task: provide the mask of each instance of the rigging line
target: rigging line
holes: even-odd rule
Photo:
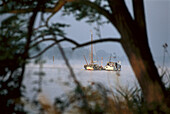
[[[170,38],[166,37],[165,40],[165,42],[168,42],[168,39]]]
[[[93,46],[94,57],[97,61],[97,55],[95,50],[96,50],[95,46]]]
[[[163,74],[165,65],[165,55],[167,46],[166,42],[164,45],[163,43],[163,51],[164,49],[163,54],[163,59],[162,72],[161,70],[162,73],[160,74]]]
[[[90,46],[89,49],[89,54],[88,58],[89,62],[91,58],[91,52],[90,54],[91,50],[90,52],[91,48]]]
[[[169,57],[170,59],[170,55],[168,51],[168,50],[166,50],[167,54]]]

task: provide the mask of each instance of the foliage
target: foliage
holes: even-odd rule
[[[26,31],[25,24],[26,24],[24,20],[19,20],[20,16],[18,15],[13,15],[11,16],[10,16],[1,23],[0,31],[0,53],[4,55],[1,55],[0,58],[1,66],[0,75],[5,75],[8,71],[13,71],[21,65],[17,63],[22,63],[22,58],[20,56],[24,51],[24,46],[27,34],[27,29]],[[14,63],[13,64],[13,65],[10,64]]]
[[[14,0],[16,1],[12,0],[7,0],[3,1],[3,2],[4,3],[0,2],[1,3],[0,5],[4,7],[0,7],[0,13],[14,12],[15,14],[15,10],[17,12],[19,10],[21,10],[21,12],[27,11],[31,12],[34,8],[36,8],[38,3],[41,2],[42,2],[42,3],[41,9],[48,8],[53,8],[55,4],[58,0],[40,0],[42,1],[38,0]]]
[[[71,3],[69,3],[64,6],[64,8],[63,15],[67,15],[74,14],[74,16],[77,20],[81,20],[87,17],[88,15],[88,20],[86,21],[92,23],[95,22],[97,20],[101,19],[101,16],[99,14],[95,14],[98,12],[96,10],[90,7],[85,6],[84,4],[80,4],[75,2]]]
[[[34,24],[31,28],[33,28],[33,31],[28,31],[32,29],[30,29],[30,24],[32,21],[33,14],[39,3],[39,9],[49,8],[53,7],[57,1],[51,0],[53,1],[49,1],[43,0],[42,1],[36,0],[32,1],[28,0],[20,1],[14,1],[10,0],[8,1],[4,1],[0,2],[0,12],[1,12],[0,16],[4,17],[0,23],[0,78],[0,99],[1,113],[5,113],[3,111],[7,113],[25,113],[24,109],[23,98],[24,98],[23,94],[25,89],[23,83],[22,84],[25,70],[25,66],[29,61],[30,55],[31,57],[30,52],[38,53],[41,51],[39,47],[39,45],[44,41],[40,42],[38,42],[44,38],[45,38],[50,35],[53,36],[52,34],[63,37],[65,34],[62,29],[66,27],[68,27],[68,25],[59,23],[54,23],[50,24],[50,27],[48,27],[42,18],[38,21],[42,21],[38,27],[39,28],[35,28]],[[23,13],[19,13],[15,12],[16,10],[25,11],[26,8],[28,12]],[[13,14],[9,14],[9,12],[13,12],[15,13]],[[41,15],[44,16],[44,14],[42,11]],[[44,24],[43,26],[42,28],[42,24]]]
[[[61,11],[64,13],[62,13],[65,17],[65,15],[69,15],[73,14],[75,19],[79,21],[85,19],[86,22],[90,24],[92,24],[96,23],[98,25],[95,27],[94,28],[96,32],[96,35],[100,38],[101,38],[100,27],[105,24],[110,23],[110,21],[108,21],[101,13],[100,14],[98,10],[88,4],[92,4],[91,3],[90,1],[86,0],[81,0],[81,1],[66,3],[68,4],[64,5],[64,9]],[[109,11],[109,8],[107,0],[94,0],[94,2],[92,2],[93,3],[100,8],[104,8],[102,9]]]
[[[0,85],[0,106],[2,110],[0,110],[1,113],[10,113],[8,114],[15,113],[25,113],[24,106],[25,104],[23,102],[24,97],[23,95],[25,88],[25,86],[23,85],[21,85],[21,81],[19,81],[21,77],[19,71],[17,71],[13,72],[13,75],[6,80],[1,80]]]
[[[25,67],[29,60],[33,58],[30,53],[33,49],[36,55],[33,57],[38,57],[44,53],[47,50],[58,43],[58,38],[63,38],[63,42],[66,38],[63,29],[68,26],[67,24],[57,23],[58,22],[52,23],[49,22],[50,18],[56,13],[54,10],[59,0],[22,0],[18,0],[14,1],[10,0],[4,0],[0,2],[0,11],[1,15],[7,14],[0,24],[0,90],[0,106],[3,110],[0,111],[0,113],[4,113],[4,111],[7,113],[26,113],[24,110],[23,95],[25,88],[22,82],[24,77]],[[100,84],[96,84],[93,86],[86,87],[82,89],[77,81],[77,85],[74,91],[70,92],[69,95],[64,98],[57,98],[55,104],[56,109],[60,110],[59,112],[65,111],[70,108],[85,113],[125,113],[163,113],[167,111],[166,107],[161,108],[161,104],[153,104],[153,108],[148,108],[142,94],[139,91],[139,89],[133,89],[127,90],[130,92],[123,92],[117,89],[118,95],[112,94],[111,90],[108,90]],[[110,22],[112,18],[106,14],[114,13],[113,9],[109,9],[111,4],[106,0],[95,0],[91,2],[90,0],[81,0],[81,4],[80,1],[69,3],[65,5],[64,14],[68,14],[73,13],[77,20],[87,19],[87,23],[92,23],[96,22],[97,24],[101,25],[105,23],[102,16],[106,17]],[[129,30],[131,34],[135,31],[136,34],[141,33],[139,27],[138,23],[134,23],[135,21],[128,18],[122,18],[121,15],[128,17],[126,10],[123,14],[124,8],[119,15],[115,14],[118,18],[114,23],[119,27],[119,31],[123,30],[123,35],[130,36],[137,36],[128,34]],[[143,45],[143,43],[148,43],[143,41],[147,41],[147,37],[142,37],[142,38],[138,40],[134,40],[135,38],[128,40],[131,42],[126,42],[126,40],[121,40],[125,42],[123,47],[130,46],[130,48],[124,48],[126,52],[134,52],[131,54],[137,54],[139,58],[139,52],[143,52],[140,54],[145,58],[147,63],[147,59],[152,61],[152,57],[148,59],[148,52],[142,51],[142,49],[148,50]],[[41,88],[42,76],[45,74],[41,71],[37,74],[39,75],[39,80],[38,82],[39,88],[35,91],[40,92]],[[52,41],[53,43],[42,50],[39,48],[40,44],[47,41]],[[39,104],[37,100],[34,100],[40,111],[42,109]],[[50,13],[51,11],[51,15],[46,18],[45,12]],[[127,21],[123,20],[121,24],[116,21],[120,21],[120,19],[127,19]],[[35,21],[39,21],[41,23],[38,25],[34,25]],[[142,40],[142,48],[136,47],[138,48],[132,46],[141,46],[141,45],[140,40]],[[152,77],[153,80],[160,79],[157,77]],[[132,25],[134,24],[136,26],[128,27],[128,24]],[[39,14],[40,20],[36,19]],[[128,28],[128,31],[123,29],[122,28]],[[119,98],[120,94],[124,99]],[[42,65],[43,61],[38,62]],[[170,92],[168,88],[166,92]],[[121,4],[122,2],[116,2]],[[167,98],[170,96],[167,94]],[[118,7],[118,9],[123,7]],[[134,50],[139,48],[139,50]],[[136,45],[139,43],[140,45]]]
[[[161,109],[159,105],[153,103],[154,107],[152,110],[149,108],[148,107],[145,100],[144,99],[140,88],[136,87],[138,86],[132,88],[124,87],[118,87],[116,91],[111,90],[112,88],[109,89],[103,86],[102,84],[98,83],[93,83],[93,84],[83,88],[83,90],[85,94],[86,100],[88,104],[88,108],[83,106],[82,104],[82,100],[79,96],[80,91],[79,90],[78,92],[76,87],[74,91],[69,92],[69,94],[65,94],[60,97],[57,97],[54,104],[55,108],[61,112],[74,113],[89,113],[94,114],[99,113],[101,114],[106,113],[110,114],[115,113],[126,113],[130,114],[132,113],[139,114],[143,113],[147,114],[154,113],[168,113],[168,109],[162,110]]]

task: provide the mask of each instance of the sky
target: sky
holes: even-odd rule
[[[163,48],[162,46],[165,42],[169,45],[167,49],[170,54],[170,0],[144,0],[146,21],[147,27],[148,39],[150,48],[153,55],[155,57],[163,56]],[[90,41],[90,30],[92,30],[94,39],[99,39],[97,35],[95,33],[94,26],[95,28],[96,24],[90,25],[86,23],[85,24],[85,20],[80,21],[76,21],[72,15],[63,17],[60,13],[58,13],[50,20],[56,22],[56,21],[70,24],[72,26],[64,30],[67,34],[67,37],[71,38],[80,43],[87,42],[85,41]],[[112,43],[107,43],[95,44],[95,50],[99,50],[102,49],[108,52],[113,53],[115,52],[118,55],[122,56],[126,56],[120,44],[111,42]],[[101,34],[101,38],[105,38],[110,37],[120,38],[120,36],[116,29],[110,24],[106,24],[100,28]],[[131,0],[125,0],[127,6],[132,16],[133,16],[133,10]],[[65,47],[74,46],[64,42],[63,47]]]
[[[169,44],[168,50],[170,51],[170,0],[159,0],[155,1],[151,0],[149,2],[145,2],[146,9],[145,13],[146,12],[147,29],[148,33],[149,41],[152,52],[154,55],[159,56],[160,53],[162,49],[162,45],[166,42],[168,44]]]
[[[162,45],[165,43],[169,44],[167,49],[169,53],[170,54],[170,0],[144,0],[147,29],[149,45],[153,56],[156,61],[156,57],[163,56],[163,49]],[[64,28],[66,29],[64,30],[67,35],[66,36],[73,39],[79,43],[83,43],[91,40],[91,35],[90,30],[94,31],[93,32],[93,39],[99,39],[97,35],[95,33],[94,27],[96,27],[95,23],[91,25],[86,23],[85,24],[85,20],[80,21],[76,21],[74,17],[72,15],[70,16],[61,16],[61,12],[57,12],[54,17],[51,18],[51,22],[55,23],[58,22],[69,24],[72,25],[68,28]],[[115,53],[119,56],[124,56],[126,59],[126,55],[123,49],[119,43],[109,42],[111,43],[105,43],[95,44],[94,47],[96,51],[101,49],[110,53]],[[110,37],[115,38],[120,38],[120,35],[112,24],[106,24],[100,27],[101,34],[101,38],[106,38]],[[131,0],[125,0],[126,4],[128,7],[129,11],[133,17],[133,10]],[[69,43],[63,43],[62,47],[72,47],[75,46]],[[84,47],[89,49],[89,46]],[[38,20],[36,24],[39,24]],[[170,58],[170,56],[167,56],[169,55],[165,56]],[[168,62],[170,63],[170,59],[169,60]],[[2,18],[0,20],[2,20],[3,16]],[[36,19],[39,20],[39,18]]]

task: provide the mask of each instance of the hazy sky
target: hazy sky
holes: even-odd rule
[[[153,55],[156,56],[163,56],[163,50],[162,46],[165,42],[166,43],[169,45],[168,50],[169,53],[170,51],[170,0],[145,0],[145,11],[147,27],[149,44]],[[52,21],[57,22],[55,21],[62,22],[72,25],[67,29],[65,29],[65,33],[66,32],[68,37],[75,39],[75,40],[80,43],[91,40],[90,39],[90,30],[93,30],[94,34],[94,39],[98,39],[97,35],[95,35],[95,30],[93,29],[95,25],[96,24],[90,25],[85,23],[85,20],[83,20],[79,22],[74,19],[73,16],[70,16],[62,17],[59,12],[55,17],[52,18]],[[102,49],[109,52],[115,52],[119,55],[121,55],[125,56],[124,52],[119,43],[102,43],[100,44],[96,44],[95,46],[96,50],[98,49]],[[113,37],[120,37],[119,33],[116,30],[111,24],[107,24],[101,27],[101,32],[102,38]],[[129,9],[129,10],[132,14],[132,7],[131,0],[125,0]],[[64,44],[63,46],[67,47],[71,45]]]
[[[148,37],[149,45],[151,49],[151,51],[154,57],[159,56],[163,56],[163,49],[162,45],[165,43],[169,44],[168,49],[169,54],[170,52],[170,0],[144,0],[145,9],[146,21],[147,25]],[[95,28],[96,24],[90,25],[86,23],[85,24],[85,20],[80,21],[76,21],[73,16],[65,16],[63,17],[59,11],[52,19],[51,17],[51,22],[62,22],[67,24],[71,24],[71,27],[64,29],[67,34],[66,36],[75,40],[80,43],[87,42],[85,41],[90,41],[90,30],[93,30],[93,33],[94,39],[98,39],[98,37],[95,33],[94,26]],[[112,53],[116,52],[117,55],[122,56],[126,56],[120,44],[111,42],[112,43],[105,43],[97,44],[94,46],[96,51],[97,50],[102,49],[108,52]],[[106,24],[100,28],[101,32],[101,36],[102,38],[113,37],[120,38],[120,36],[116,29],[110,24]],[[133,10],[131,0],[125,0],[130,12],[133,17]],[[64,47],[75,46],[68,43],[64,43],[63,46]],[[2,16],[0,20],[4,19],[3,18]],[[36,24],[39,24],[38,20]],[[39,18],[36,19],[39,20]],[[85,47],[88,48],[88,47],[89,46]]]
[[[155,1],[151,0],[147,0],[149,1],[145,2],[146,10],[146,14],[147,28],[149,40],[150,46],[152,50],[153,54],[158,56],[160,53],[162,49],[162,44],[166,43],[165,42],[169,45],[168,50],[170,53],[170,0],[159,0]]]

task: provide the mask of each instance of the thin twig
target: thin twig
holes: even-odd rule
[[[48,39],[43,39],[36,42],[32,45],[29,47],[32,48],[38,45],[43,42],[50,41],[55,41],[55,39],[53,38],[46,38]]]
[[[58,46],[62,56],[63,56],[63,60],[64,59],[67,66],[69,70],[71,75],[70,75],[73,79],[73,80],[76,85],[81,91],[79,94],[80,94],[82,101],[83,99],[84,106],[88,109],[89,108],[85,95],[86,97],[85,93],[84,93],[82,88],[83,88],[80,82],[78,81],[74,72],[66,56],[63,49],[59,43],[58,42]]]
[[[39,57],[41,55],[50,48],[54,46],[56,43],[55,42],[53,43],[47,47],[42,51],[38,54],[34,56],[27,58],[29,59],[33,59]]]

